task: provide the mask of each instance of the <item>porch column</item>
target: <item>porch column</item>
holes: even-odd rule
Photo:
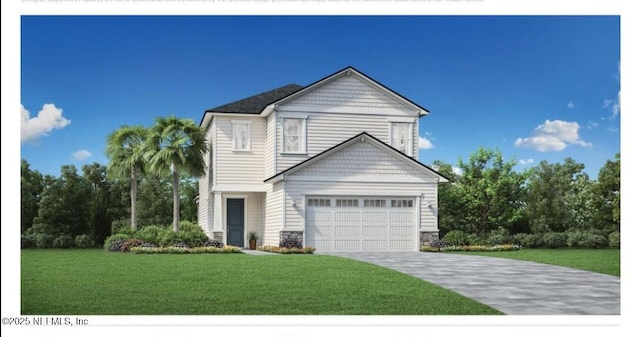
[[[213,204],[214,208],[213,213],[213,232],[223,232],[222,209],[222,198],[221,196],[222,192],[214,192],[214,199]]]

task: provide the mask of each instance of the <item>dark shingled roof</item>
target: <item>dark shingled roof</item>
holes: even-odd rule
[[[303,86],[296,84],[290,84],[279,88],[265,92],[243,99],[217,107],[206,110],[205,113],[210,112],[235,113],[255,114],[259,114],[263,111],[265,107],[304,88]]]

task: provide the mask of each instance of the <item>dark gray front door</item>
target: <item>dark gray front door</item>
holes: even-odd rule
[[[244,199],[227,199],[227,245],[231,245],[240,247],[244,246]]]

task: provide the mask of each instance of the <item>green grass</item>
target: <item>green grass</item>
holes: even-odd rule
[[[537,249],[524,249],[517,251],[489,252],[455,252],[455,254],[466,254],[488,256],[523,260],[563,266],[617,276],[620,276],[620,249],[545,249],[539,248]]]
[[[211,254],[183,255],[110,253],[102,250],[21,250],[21,314],[26,315],[125,315],[242,315],[246,314],[267,315],[361,315],[486,315],[501,314],[497,310],[445,289],[407,275],[378,266],[334,256],[306,255],[252,256],[242,254]]]

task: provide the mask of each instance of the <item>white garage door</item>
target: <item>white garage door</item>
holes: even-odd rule
[[[314,247],[320,251],[413,251],[417,249],[416,198],[398,197],[337,197],[333,196],[319,197],[307,197],[306,204],[306,245]]]

